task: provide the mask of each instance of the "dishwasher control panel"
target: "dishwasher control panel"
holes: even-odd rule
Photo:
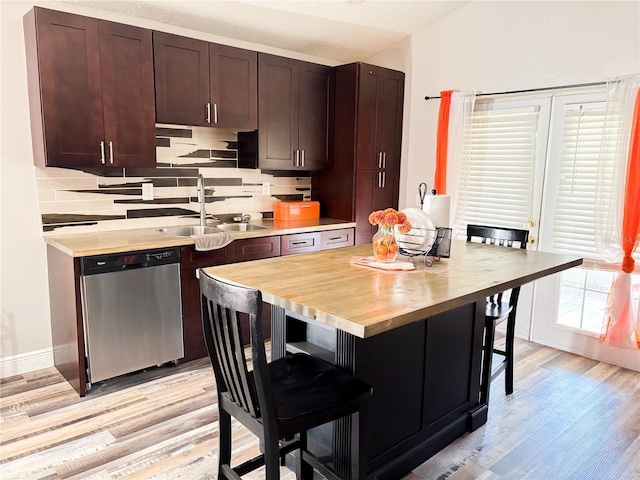
[[[121,271],[131,269],[156,266],[180,262],[180,248],[170,248],[165,249],[130,252],[83,257],[80,261],[81,273],[84,276],[104,273]]]

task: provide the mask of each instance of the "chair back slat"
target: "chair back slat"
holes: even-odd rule
[[[515,248],[526,249],[529,235],[528,230],[507,228],[501,227],[474,225],[467,225],[467,241],[471,242],[475,241],[481,243]],[[515,308],[519,295],[520,286],[509,291],[509,304]],[[493,305],[500,305],[504,292],[488,297],[488,301]],[[513,244],[518,243],[517,247]]]
[[[502,246],[514,247],[514,241],[519,243],[518,248],[526,249],[529,234],[528,230],[489,226],[473,225],[467,225],[467,241],[475,241],[472,239],[479,239],[480,243],[485,243],[496,244]]]
[[[245,357],[243,340],[240,325],[240,313],[248,313],[251,317],[255,317],[254,311],[260,312],[261,304],[260,291],[248,289],[239,296],[237,291],[239,287],[219,282],[200,271],[200,281],[202,296],[203,329],[206,343],[216,380],[219,395],[223,394],[236,405],[255,418],[260,417],[260,411],[253,372],[249,371]]]

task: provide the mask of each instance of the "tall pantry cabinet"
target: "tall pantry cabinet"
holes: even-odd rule
[[[312,176],[312,197],[323,205],[323,216],[348,220],[356,222],[355,245],[369,243],[378,228],[369,224],[368,218],[371,211],[398,206],[404,87],[404,73],[398,71],[361,63],[354,63],[336,67],[335,135],[334,169],[324,172],[314,172]]]

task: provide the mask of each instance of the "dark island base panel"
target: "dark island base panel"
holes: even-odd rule
[[[399,479],[466,432],[472,431],[486,423],[488,410],[487,405],[480,404],[480,370],[482,355],[484,308],[482,302],[469,304],[424,320],[365,339],[361,339],[325,326],[277,307],[272,307],[272,354],[275,358],[284,355],[285,349],[292,352],[303,351],[335,363],[350,371],[373,387],[373,395],[368,404],[368,423],[369,479]],[[332,425],[333,432],[322,429],[308,436],[324,450],[332,451],[337,471],[348,472],[351,421],[339,421]]]

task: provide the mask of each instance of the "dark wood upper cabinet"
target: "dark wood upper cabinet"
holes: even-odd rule
[[[258,168],[276,170],[319,170],[331,167],[333,160],[333,112],[335,84],[334,68],[267,54],[258,54],[259,74],[258,95],[259,101]]]
[[[390,207],[397,208],[398,204],[404,85],[404,73],[362,63],[355,63],[336,67],[335,132],[334,166],[332,170],[312,173],[312,199],[320,201],[323,209],[320,215],[356,222],[356,245],[370,242],[376,228],[368,224],[368,216],[372,211]]]
[[[373,169],[377,168],[394,169],[400,169],[400,162],[404,85],[404,73],[366,64],[360,64],[358,85],[359,91],[357,110],[358,119],[357,142],[358,155],[357,160],[357,169]]]
[[[140,28],[99,20],[100,49],[105,127],[105,138],[108,143],[107,148],[115,166],[141,166],[154,167],[156,162],[155,118],[152,45],[151,32]]]
[[[209,58],[208,43],[204,41],[153,31],[153,43],[156,95],[156,122],[163,123],[202,126],[209,126],[207,119],[207,106],[210,102],[209,81]]]
[[[160,32],[153,32],[153,42],[155,65],[156,99],[156,118],[159,123],[235,128],[252,130],[257,128],[257,52],[207,42]]]
[[[153,66],[151,32],[147,30],[81,16],[36,7],[24,16],[24,25],[34,158],[35,165],[64,167],[111,166],[155,166],[155,144]]]
[[[213,125],[220,127],[246,129],[252,130],[257,128],[258,117],[257,106],[257,52],[218,44],[209,44],[210,54],[210,76],[211,98],[213,109],[212,115]]]

